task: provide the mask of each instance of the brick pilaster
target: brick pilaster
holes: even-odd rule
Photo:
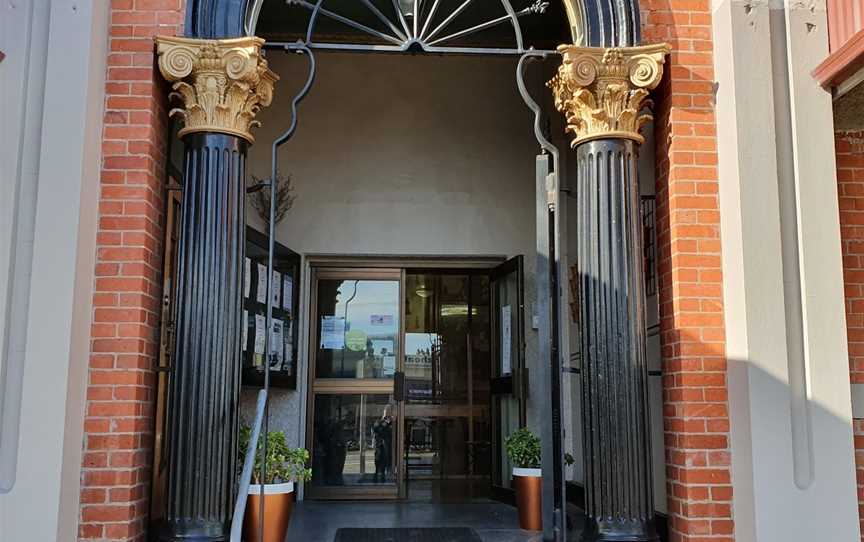
[[[105,540],[144,540],[149,497],[155,376],[153,370],[158,353],[160,311],[166,138],[168,133],[165,103],[167,92],[155,68],[153,35],[180,33],[184,14],[182,0],[113,0],[111,4],[110,43],[107,73],[99,215],[85,431],[79,538]]]
[[[716,127],[713,97],[714,81],[710,3],[706,0],[643,0],[643,42],[667,41],[672,45],[665,80],[656,93],[655,115],[658,255],[664,394],[664,433],[666,450],[667,486],[671,541],[677,542],[732,542],[733,538],[731,467],[721,263]]]
[[[852,132],[836,132],[835,137],[841,241],[843,264],[847,335],[850,370],[850,380],[852,384],[864,384],[864,131]],[[859,509],[862,531],[864,531],[864,419],[854,419],[853,426]]]

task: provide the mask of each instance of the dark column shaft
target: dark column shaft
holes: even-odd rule
[[[636,170],[636,143],[626,139],[603,139],[583,143],[577,149],[578,173],[578,258],[580,289],[583,410],[582,418],[585,457],[587,522],[583,540],[649,541],[658,540],[653,523],[652,478],[650,456],[645,320],[640,196]]]
[[[245,235],[245,166],[247,143],[238,137],[214,133],[195,133],[186,136],[181,233],[179,242],[176,329],[170,390],[167,432],[169,437],[167,524],[161,534],[163,540],[227,540],[231,506],[234,500],[237,453],[240,372],[241,296]]]

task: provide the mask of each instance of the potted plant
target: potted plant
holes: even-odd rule
[[[244,541],[285,542],[294,500],[295,482],[303,482],[311,479],[311,469],[307,466],[309,459],[309,452],[302,448],[288,448],[284,432],[272,431],[267,436],[267,456],[263,459],[263,434],[259,440],[244,519]],[[240,432],[240,449],[241,457],[245,457],[251,438],[251,428],[244,426]],[[264,481],[264,534],[259,532],[261,504],[261,471],[262,464],[266,467]]]
[[[505,446],[507,454],[513,467],[513,479],[519,516],[520,528],[527,530],[542,530],[542,510],[541,506],[542,484],[540,464],[541,458],[541,446],[539,438],[526,428],[521,428],[505,439]]]

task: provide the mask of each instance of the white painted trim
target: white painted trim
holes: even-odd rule
[[[264,494],[266,495],[294,493],[294,482],[286,482],[288,483],[272,484],[265,484],[264,489]],[[260,495],[260,485],[252,483],[249,488],[249,495]]]
[[[542,477],[542,470],[539,468],[521,468],[513,467],[513,476],[532,477]]]

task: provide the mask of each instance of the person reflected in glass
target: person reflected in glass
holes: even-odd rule
[[[393,419],[390,413],[392,403],[384,407],[382,415],[373,425],[372,430],[374,439],[375,483],[385,483],[390,473],[392,461],[392,451]]]

